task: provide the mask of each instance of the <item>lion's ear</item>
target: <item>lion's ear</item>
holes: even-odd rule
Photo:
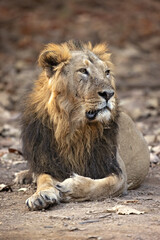
[[[55,70],[56,67],[61,63],[63,63],[69,60],[70,58],[70,53],[68,48],[64,44],[60,45],[53,44],[49,44],[45,49],[40,55],[38,60],[39,64],[46,72],[48,78],[49,78],[54,74]]]
[[[109,53],[108,52],[108,48],[106,44],[107,43],[102,43],[95,45],[92,50],[94,54],[96,54],[101,60],[105,62],[110,61],[111,54]]]
[[[48,78],[50,78],[54,73],[54,68],[59,64],[57,58],[57,57],[53,51],[44,51],[46,52],[42,52],[42,53],[39,57],[38,61],[40,66],[45,70]]]

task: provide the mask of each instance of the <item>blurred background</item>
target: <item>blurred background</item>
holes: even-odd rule
[[[160,1],[156,0],[114,0],[110,1],[104,0],[10,0],[0,0],[0,113],[1,117],[0,122],[0,144],[2,161],[6,150],[19,141],[19,126],[16,119],[19,115],[19,107],[25,88],[37,78],[40,70],[37,66],[37,58],[44,45],[50,42],[59,43],[71,39],[79,39],[85,41],[91,41],[93,44],[106,41],[112,54],[112,59],[116,67],[116,78],[118,94],[121,100],[121,104],[136,122],[137,126],[143,133],[150,147],[152,163],[158,164],[160,153],[159,145],[160,141],[160,36]],[[11,153],[15,152],[13,147],[11,151]]]

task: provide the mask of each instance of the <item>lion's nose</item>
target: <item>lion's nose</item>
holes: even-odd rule
[[[106,100],[107,101],[114,95],[114,91],[105,91],[101,92],[98,92],[99,96],[100,96]]]

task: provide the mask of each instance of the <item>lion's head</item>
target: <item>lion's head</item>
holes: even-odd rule
[[[110,55],[105,44],[99,44],[94,47],[90,44],[92,43],[84,44],[72,41],[60,45],[48,44],[39,56],[39,63],[44,69],[43,78],[43,82],[45,77],[45,84],[48,89],[50,89],[50,94],[47,93],[48,100],[47,98],[44,108],[48,110],[50,116],[54,115],[54,123],[55,121],[55,112],[62,113],[66,115],[70,122],[74,123],[90,121],[89,122],[98,121],[107,123],[114,115],[116,104],[116,98],[114,82],[112,71],[112,65],[110,61]]]

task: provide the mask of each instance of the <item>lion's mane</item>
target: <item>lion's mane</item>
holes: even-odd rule
[[[73,101],[68,101],[67,90],[67,83],[68,79],[60,78],[61,71],[63,71],[63,65],[67,63],[71,58],[70,51],[77,50],[82,51],[87,48],[95,54],[102,60],[111,65],[110,58],[110,54],[106,53],[106,46],[102,44],[94,47],[89,43],[85,45],[79,42],[70,41],[70,42],[59,45],[49,44],[41,54],[39,60],[39,64],[47,69],[49,75],[49,64],[53,61],[51,56],[48,56],[48,60],[47,64],[43,58],[45,51],[48,55],[50,51],[54,52],[58,62],[57,66],[55,67],[54,80],[54,84],[48,80],[47,76],[44,70],[36,82],[31,92],[26,97],[22,113],[22,133],[23,151],[24,157],[28,160],[30,168],[35,174],[47,173],[60,180],[63,180],[68,177],[74,172],[78,174],[96,179],[97,178],[102,178],[110,174],[115,173],[117,174],[121,171],[116,160],[117,139],[118,127],[118,104],[116,101],[116,107],[112,117],[108,124],[105,126],[99,122],[95,122],[91,123],[86,121],[78,121],[79,117],[78,114],[74,115],[74,119],[70,119],[71,112],[73,112],[75,107]],[[60,88],[64,90],[64,94],[60,96],[57,95],[56,88]],[[63,109],[59,107],[63,105]]]

